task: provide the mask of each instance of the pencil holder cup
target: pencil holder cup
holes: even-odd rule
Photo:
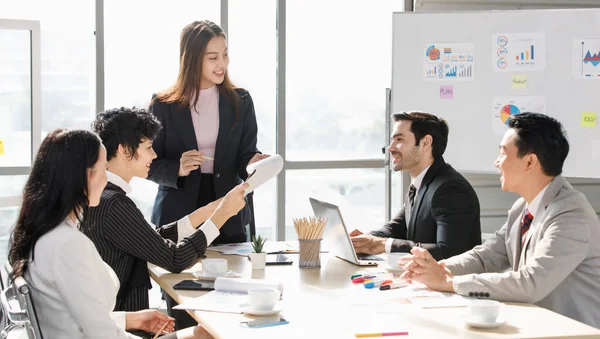
[[[316,268],[320,267],[320,255],[321,239],[315,239],[307,240],[299,239],[299,268]]]

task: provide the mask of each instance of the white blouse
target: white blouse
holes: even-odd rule
[[[32,289],[32,296],[40,325],[44,337],[51,338],[120,339],[138,337],[125,332],[126,312],[113,312],[120,283],[115,273],[102,259],[91,240],[77,229],[77,225],[68,219],[54,229],[41,237],[35,246],[34,253],[34,260],[30,262],[24,277]]]

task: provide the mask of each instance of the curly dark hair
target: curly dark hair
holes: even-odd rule
[[[140,143],[145,139],[154,140],[161,128],[161,123],[151,112],[145,109],[131,108],[121,107],[107,110],[97,115],[96,119],[92,124],[92,128],[100,137],[107,151],[107,161],[116,156],[118,150],[118,146],[121,145],[128,151],[131,159],[136,158],[136,153]]]

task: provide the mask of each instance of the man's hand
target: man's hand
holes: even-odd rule
[[[157,310],[151,310],[149,309],[136,312],[126,312],[126,328],[127,330],[131,329],[142,330],[146,332],[151,332],[156,333],[160,331],[168,333],[172,332],[174,329],[174,319]]]
[[[380,254],[385,252],[385,244],[387,240],[386,238],[375,237],[375,236],[368,234],[361,234],[356,236],[352,236],[351,239],[353,245],[357,253],[372,254]],[[353,231],[350,235],[352,235]]]
[[[245,205],[245,190],[250,184],[244,183],[238,185],[231,190],[223,197],[221,201],[212,214],[210,218],[213,223],[220,229],[227,220],[231,217],[237,214]]]
[[[364,233],[357,229],[355,229],[349,233],[349,236],[352,237],[358,236],[363,234]]]
[[[446,292],[455,292],[452,285],[453,277],[451,273],[446,267],[443,261],[439,263],[434,259],[428,251],[422,248],[415,247],[411,249],[412,256],[407,256],[401,259],[401,263],[403,263],[406,271],[401,276],[401,278],[409,282],[415,281],[421,283],[434,290]]]
[[[202,157],[204,154],[196,150],[190,150],[183,153],[180,159],[180,165],[179,169],[178,176],[183,177],[189,175],[191,171],[198,169],[204,160]]]

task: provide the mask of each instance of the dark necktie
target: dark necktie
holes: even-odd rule
[[[410,220],[411,215],[412,213],[412,209],[414,205],[414,199],[416,194],[416,190],[417,190],[415,186],[411,184],[408,191],[407,196],[407,198],[405,204],[405,214],[407,225]]]
[[[523,249],[526,238],[525,236],[531,225],[533,218],[535,218],[531,214],[528,209],[526,209],[522,219],[521,222],[521,239],[522,247]]]

